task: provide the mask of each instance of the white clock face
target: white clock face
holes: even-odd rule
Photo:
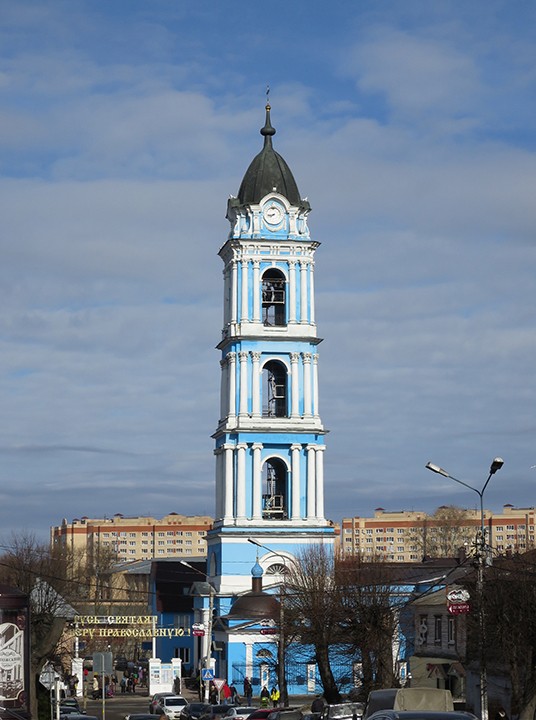
[[[283,212],[281,208],[277,205],[271,205],[264,210],[264,216],[266,223],[273,225],[277,225],[282,221],[283,217]]]

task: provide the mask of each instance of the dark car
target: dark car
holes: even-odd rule
[[[209,703],[195,702],[184,707],[180,714],[180,720],[198,720],[202,715],[211,711],[212,706]]]
[[[472,713],[458,711],[447,711],[443,712],[437,711],[413,711],[409,710],[405,711],[387,709],[375,712],[369,716],[369,720],[478,720]]]
[[[68,716],[74,716],[84,714],[79,707],[72,706],[70,705],[66,705],[60,704],[59,712],[60,716],[65,718]]]
[[[199,716],[199,720],[219,720],[225,716],[229,710],[229,705],[220,704],[218,705],[210,705],[208,710],[203,713]]]
[[[247,718],[247,720],[264,720],[275,710],[272,708],[260,708],[250,714]]]
[[[75,708],[80,713],[80,706],[78,701],[76,697],[71,697],[69,698],[65,698],[60,701],[60,714],[62,714],[64,708]]]
[[[268,715],[268,720],[302,720],[303,714],[299,707],[290,707],[286,708],[272,709],[272,712]]]
[[[125,716],[125,720],[154,720],[154,716],[152,714],[148,713],[134,713]]]

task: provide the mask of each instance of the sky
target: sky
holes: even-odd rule
[[[217,254],[230,232],[225,207],[262,143],[266,89],[269,84],[275,147],[291,167],[301,194],[311,202],[310,231],[317,242],[315,279],[319,353],[320,414],[326,428],[325,515],[332,520],[373,513],[375,508],[431,511],[443,504],[478,507],[478,494],[424,469],[429,460],[478,490],[485,484],[491,459],[500,455],[505,463],[486,489],[485,506],[492,510],[536,505],[536,330],[536,125],[536,4],[523,0],[425,0],[237,1],[203,0],[0,0],[0,534],[26,530],[46,540],[50,526],[80,516],[214,514],[213,439],[219,415],[219,343],[222,328],[223,264]]]

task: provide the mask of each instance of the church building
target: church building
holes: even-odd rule
[[[218,676],[240,685],[245,675],[261,686],[274,681],[268,658],[276,656],[277,636],[262,629],[277,623],[273,616],[278,603],[266,602],[266,592],[276,601],[288,570],[301,551],[314,544],[334,544],[334,529],[324,515],[324,430],[319,413],[318,348],[320,343],[315,318],[315,253],[320,243],[311,239],[308,226],[309,202],[302,198],[288,164],[274,149],[269,103],[262,129],[263,146],[246,171],[236,197],[229,197],[227,212],[231,232],[218,253],[223,261],[223,325],[220,343],[221,387],[219,419],[215,433],[216,487],[214,527],[207,534],[207,578],[213,590],[205,602],[205,618],[211,610],[215,631],[214,656]],[[289,680],[289,691],[307,691],[307,683]]]

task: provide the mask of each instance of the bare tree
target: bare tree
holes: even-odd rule
[[[341,624],[345,640],[345,653],[352,658],[359,657],[362,665],[362,692],[365,698],[373,688],[391,687],[395,686],[395,672],[393,664],[393,644],[398,630],[397,625],[398,607],[406,603],[406,597],[398,597],[394,589],[396,578],[395,569],[380,559],[364,560],[360,556],[342,557],[336,567],[336,580],[338,592],[344,611]]]
[[[341,697],[332,670],[330,660],[330,650],[340,639],[340,601],[335,583],[335,559],[331,549],[323,545],[315,545],[306,549],[298,556],[287,577],[287,590],[284,602],[286,635],[299,638],[299,643],[293,644],[293,651],[299,646],[313,648],[325,696],[328,703],[340,703]]]
[[[460,547],[471,542],[474,538],[475,529],[480,520],[474,518],[470,512],[462,508],[451,505],[439,507],[431,516],[426,515],[413,527],[409,529],[407,535],[408,539],[413,545],[412,549],[419,552],[422,557],[451,557],[457,555]]]
[[[48,545],[38,542],[32,533],[12,533],[4,552],[0,557],[0,581],[21,591],[30,597],[30,622],[31,644],[30,669],[30,706],[37,709],[36,677],[47,660],[53,657],[68,619],[72,612],[68,600],[73,594],[74,586],[70,569],[71,559],[69,555],[61,551],[50,552]]]

